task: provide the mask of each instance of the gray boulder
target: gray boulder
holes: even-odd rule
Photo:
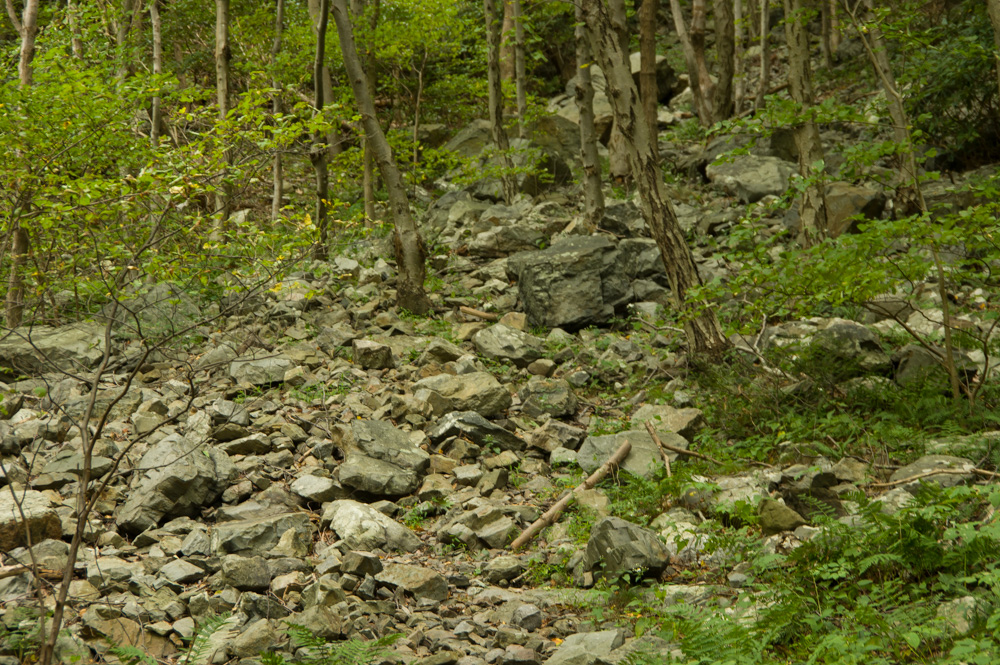
[[[159,337],[177,333],[196,325],[201,317],[200,308],[188,294],[176,285],[165,283],[157,283],[150,286],[143,285],[138,287],[129,295],[120,299],[114,311],[113,327],[129,336],[144,337]],[[104,307],[103,317],[110,317],[112,313],[112,305]]]
[[[610,630],[580,633],[569,635],[552,655],[545,661],[543,665],[596,665],[625,643],[624,632],[621,628]]]
[[[498,361],[509,361],[520,367],[525,367],[535,360],[540,359],[542,354],[543,340],[503,324],[499,323],[478,332],[473,338],[473,342],[479,354],[487,358]]]
[[[788,189],[791,175],[795,172],[794,166],[776,157],[762,157],[751,155],[741,155],[734,158],[726,158],[712,162],[706,168],[706,175],[709,181],[728,195],[734,196],[744,203],[756,202],[769,195],[781,195]]]
[[[175,433],[154,445],[140,460],[128,497],[118,510],[116,522],[126,533],[135,534],[156,526],[166,518],[199,515],[201,509],[218,499],[237,473],[236,468],[225,453],[213,447],[196,444]]]
[[[606,576],[614,576],[624,573],[633,572],[656,577],[669,563],[669,551],[654,532],[616,517],[606,517],[597,523],[592,530],[583,561],[584,568],[588,570],[600,569]]]
[[[851,233],[856,231],[859,223],[857,217],[864,219],[876,219],[881,215],[887,200],[885,193],[865,187],[856,186],[845,182],[833,182],[826,187],[825,200],[827,219],[827,232],[830,237],[836,237],[844,233]]]
[[[560,240],[545,250],[515,254],[508,259],[507,269],[510,276],[517,279],[519,296],[530,325],[551,328],[577,329],[586,325],[607,322],[629,299],[628,282],[619,265],[617,249],[611,240],[603,236],[577,236]]]
[[[340,500],[331,502],[325,506],[321,521],[322,527],[332,529],[351,549],[366,551],[377,549],[396,551],[413,552],[421,546],[420,539],[411,531],[369,505],[350,500]]]
[[[419,487],[420,481],[429,466],[430,458],[427,453],[411,442],[408,434],[383,421],[358,421],[352,422],[347,459],[339,468],[340,481],[345,485],[373,495],[382,496],[402,496],[412,493]]]
[[[33,490],[22,490],[17,492],[19,506],[5,486],[0,494],[0,551],[8,553],[28,543],[27,537],[30,533],[31,543],[39,543],[45,539],[61,539],[62,531],[60,519],[49,497],[44,493]]]
[[[705,423],[703,413],[700,409],[688,407],[678,408],[668,405],[652,405],[646,404],[637,409],[630,419],[631,425],[643,427],[646,421],[652,421],[657,431],[661,429],[677,433],[689,441]]]
[[[514,178],[517,193],[536,196],[554,187],[568,183],[572,178],[572,171],[566,162],[557,152],[533,143],[527,139],[514,138],[510,142],[510,158],[515,170]],[[487,177],[472,184],[469,189],[475,198],[498,201],[503,199],[502,183],[498,177]],[[479,172],[502,168],[499,157],[494,156],[487,158],[481,157],[477,167]]]
[[[353,355],[355,364],[365,369],[388,369],[394,367],[392,352],[391,347],[369,340],[354,339],[353,344]]]
[[[291,533],[301,540],[311,542],[315,528],[310,519],[310,514],[303,512],[285,512],[247,519],[224,522],[216,525],[212,532],[210,542],[210,550],[217,555],[232,553],[246,556],[265,555],[272,552],[286,534]]]
[[[491,374],[483,372],[473,372],[467,374],[457,375],[441,374],[419,380],[413,384],[412,389],[416,400],[424,405],[432,415],[438,416],[454,411],[474,411],[485,417],[500,417],[511,404],[511,396]]]
[[[841,380],[861,375],[876,373],[888,373],[891,369],[891,358],[883,351],[877,336],[865,326],[851,321],[840,319],[834,319],[814,335],[811,342],[811,350],[826,361],[832,361],[831,371]]]
[[[758,509],[761,529],[765,535],[770,535],[793,530],[808,523],[802,515],[783,503],[773,499],[767,498],[762,501]]]
[[[905,387],[919,387],[925,385],[937,385],[943,387],[948,386],[948,375],[942,359],[946,356],[944,348],[939,348],[940,356],[933,354],[922,346],[915,344],[908,344],[892,355],[896,366],[894,376],[896,383]],[[956,349],[953,353],[954,363],[960,379],[971,377],[977,370],[975,363],[971,361],[964,351]]]
[[[257,359],[253,358],[238,358],[230,364],[230,376],[237,384],[247,386],[261,386],[284,382],[285,372],[296,366],[290,359],[280,356],[268,356]]]
[[[620,433],[600,436],[590,436],[585,439],[577,454],[577,463],[588,473],[593,472],[608,460],[627,439],[631,445],[631,451],[622,463],[620,468],[634,475],[651,479],[664,465],[661,453],[649,433],[644,429],[636,429]],[[655,427],[661,442],[684,449],[688,448],[688,441],[675,432]],[[678,455],[668,451],[668,456],[673,461]]]
[[[435,571],[418,566],[406,564],[389,564],[379,573],[375,577],[376,581],[392,589],[402,589],[420,600],[443,601],[448,598],[448,584],[444,577]]]
[[[59,327],[37,326],[30,328],[19,328],[6,334],[0,341],[0,375],[31,375],[58,370],[77,371],[94,367],[103,357],[105,345],[104,326],[85,323]]]
[[[480,446],[494,446],[504,450],[520,451],[524,449],[526,443],[510,431],[492,423],[474,411],[451,412],[440,419],[427,433],[430,439],[435,443],[439,443],[452,436],[459,436],[467,439]]]
[[[561,417],[575,414],[578,404],[577,399],[568,382],[564,379],[550,379],[538,377],[532,377],[520,392],[521,406],[522,412],[531,417],[536,419],[546,415],[554,417]]]
[[[971,470],[975,468],[975,462],[964,458],[947,455],[926,455],[895,471],[890,478],[890,482],[897,482],[912,478],[912,481],[901,485],[904,489],[915,495],[921,483],[933,483],[945,488],[971,482],[975,477]],[[946,470],[950,473],[933,474],[933,471]]]

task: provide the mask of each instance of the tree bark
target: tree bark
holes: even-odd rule
[[[272,178],[273,182],[271,216],[272,221],[276,221],[279,217],[283,201],[283,167],[281,151],[275,150],[272,167]],[[272,68],[276,67],[277,59],[282,47],[284,24],[284,0],[276,0],[275,35],[271,51],[271,58]],[[282,108],[279,82],[275,73],[271,85],[274,90],[272,100],[272,111],[275,116],[281,112]]]
[[[83,43],[79,23],[79,19],[75,0],[67,0],[67,16],[71,34],[71,50],[74,57],[79,59],[83,57]]]
[[[231,54],[229,40],[229,0],[215,0],[216,15],[215,56],[217,99],[220,123],[224,123],[229,111],[230,84],[229,65]],[[233,156],[232,152],[227,145],[224,150],[224,160],[225,164],[219,185],[216,190],[215,201],[216,211],[219,215],[220,222],[227,220],[230,214],[232,188],[228,181],[229,170],[232,164]]]
[[[609,160],[609,177],[613,180],[621,182],[627,180],[630,175],[630,168],[626,140],[618,126],[618,119],[613,117],[611,132],[608,144]],[[611,23],[611,28],[622,50],[629,55],[629,37],[626,12],[624,0],[608,0]]]
[[[324,131],[315,131],[313,138],[313,146],[310,156],[314,169],[316,190],[315,222],[319,231],[319,237],[313,253],[316,260],[325,260],[328,252],[328,236],[327,201],[329,197],[328,148],[325,144]],[[314,72],[315,115],[322,115],[327,101],[323,90],[322,75],[325,59],[325,46],[330,7],[329,0],[320,0],[318,21],[315,28],[316,42],[314,65]]]
[[[1000,90],[1000,0],[987,0],[987,7],[990,20],[993,28],[995,51],[996,70],[998,85],[998,90]]]
[[[394,221],[394,246],[398,268],[397,289],[397,305],[417,314],[427,313],[431,303],[424,292],[423,284],[425,276],[424,247],[410,209],[404,181],[396,164],[390,147],[376,118],[374,104],[368,89],[368,83],[354,42],[351,22],[346,0],[333,0],[332,9],[338,32],[344,64],[361,116],[366,135],[371,145],[388,193]]]
[[[37,20],[39,8],[39,0],[26,0],[21,21],[17,23],[15,14],[15,26],[20,34],[21,40],[19,63],[19,80],[21,89],[29,87],[33,84],[33,62],[37,30]]]
[[[594,92],[591,77],[590,67],[593,63],[590,45],[590,37],[584,21],[582,7],[578,2],[575,6],[575,31],[577,67],[575,94],[580,116],[581,158],[584,172],[585,218],[590,231],[596,230],[603,218],[605,205],[602,188],[600,163],[597,150],[597,139],[593,106]]]
[[[745,51],[747,42],[746,38],[747,34],[743,0],[734,0],[733,10],[735,47],[734,56],[734,74],[733,111],[737,116],[741,113],[746,94],[746,87],[747,77]]]
[[[675,26],[684,54],[696,112],[702,125],[707,127],[714,123],[714,112],[712,108],[712,100],[714,96],[714,86],[709,75],[705,55],[705,0],[694,0],[692,4],[692,15],[690,31],[686,25],[679,0],[671,0],[671,9]]]
[[[792,99],[799,104],[803,118],[794,129],[794,137],[799,153],[799,172],[808,183],[800,199],[800,228],[803,241],[807,245],[826,236],[826,220],[823,183],[814,181],[822,174],[814,172],[813,164],[825,158],[818,129],[810,114],[814,99],[809,60],[808,33],[802,6],[802,0],[784,0],[786,38],[789,54],[789,89]]]
[[[514,54],[516,99],[517,107],[519,134],[520,138],[526,138],[527,103],[526,94],[525,35],[524,31],[521,0],[510,0],[512,8],[515,36]]]
[[[735,70],[735,36],[734,17],[731,4],[732,0],[713,0],[713,11],[715,27],[715,45],[718,68],[716,73],[718,81],[715,88],[712,100],[712,124],[732,117],[734,108],[733,97],[733,82]]]
[[[754,104],[755,110],[763,109],[765,102],[765,95],[770,85],[770,72],[771,68],[770,57],[770,45],[769,0],[760,0],[761,4],[760,9],[760,70],[759,85]]]
[[[372,148],[366,135],[362,138],[363,160],[363,194],[366,223],[373,224],[376,218],[375,199],[376,184],[375,171],[375,161]],[[368,89],[374,96],[375,88],[374,56],[369,46],[362,41],[359,51],[367,54],[362,59],[362,66],[365,72]],[[350,0],[350,10],[356,19],[364,15],[367,0]],[[370,32],[374,33],[378,18],[379,2],[375,1],[369,25]]]
[[[516,182],[512,172],[513,164],[510,155],[510,149],[507,135],[503,125],[503,112],[504,102],[500,69],[500,51],[501,23],[495,0],[484,0],[484,13],[487,33],[489,106],[491,131],[503,172],[501,179],[504,201],[510,205],[516,194]]]
[[[5,305],[5,316],[6,326],[11,329],[19,327],[23,321],[24,297],[23,274],[27,261],[30,246],[27,232],[18,221],[12,232],[11,251],[11,263]]]
[[[162,76],[163,55],[162,46],[162,28],[158,5],[159,0],[151,0],[150,5],[150,15],[152,34],[152,69],[154,77]],[[153,147],[157,147],[160,141],[162,117],[161,110],[161,98],[158,93],[153,95],[151,106],[151,123],[150,140]]]
[[[656,37],[658,0],[642,0],[639,12],[640,68],[639,81],[642,104],[650,134],[653,138],[658,135],[657,113],[658,105],[658,95],[656,75]]]
[[[502,0],[503,18],[501,33],[500,58],[500,68],[502,80],[514,81],[516,78],[516,70],[514,49],[515,45],[515,41],[510,37],[515,28],[514,15],[514,9],[512,0]]]
[[[627,56],[612,28],[611,18],[603,0],[584,0],[585,17],[593,42],[593,47],[607,78],[607,94],[626,141],[632,173],[638,187],[643,215],[658,246],[665,266],[675,307],[682,311],[689,290],[702,284],[692,253],[686,242],[673,208],[667,196],[662,174],[655,158],[655,147],[642,116],[638,92],[632,79]],[[685,330],[690,351],[694,353],[716,353],[729,346],[713,310],[705,308],[686,317]]]

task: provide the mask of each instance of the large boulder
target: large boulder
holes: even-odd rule
[[[617,517],[607,517],[598,522],[592,530],[583,561],[584,568],[588,570],[601,569],[606,576],[613,576],[633,572],[654,577],[664,570],[669,561],[669,551],[654,532]]]
[[[77,371],[94,367],[103,357],[105,345],[104,326],[85,323],[79,323],[56,328],[45,326],[19,328],[6,334],[0,341],[0,376],[32,375],[59,370]]]
[[[933,454],[923,456],[912,463],[895,471],[890,478],[890,482],[900,482],[902,488],[915,495],[922,483],[936,484],[942,487],[950,487],[971,482],[976,477],[972,471],[975,467],[975,463],[969,459],[948,455]],[[946,471],[946,473],[933,473],[937,471]]]
[[[59,516],[47,494],[33,490],[17,490],[17,502],[5,486],[0,494],[0,551],[8,553],[17,548],[28,544],[30,535],[30,542],[37,543],[50,538],[57,539],[63,535]]]
[[[570,182],[572,178],[572,171],[564,159],[556,152],[538,145],[526,139],[512,139],[510,143],[509,156],[514,169],[516,192],[532,196],[536,196],[555,186],[559,186]],[[491,175],[504,167],[498,155],[482,157],[475,167],[476,172],[492,174],[473,183],[470,188],[471,193],[477,198],[498,201],[503,199],[503,188],[499,176]]]
[[[307,512],[284,512],[270,515],[256,516],[249,519],[234,520],[217,524],[212,531],[210,542],[211,552],[217,555],[228,554],[242,554],[246,556],[266,555],[274,550],[283,537],[288,538],[288,534],[303,542],[311,542],[315,528]]]
[[[368,551],[379,549],[394,551],[413,552],[421,546],[421,540],[410,530],[369,505],[350,500],[340,500],[331,502],[325,506],[321,521],[322,527],[331,529],[353,550]]]
[[[283,382],[286,372],[294,368],[295,364],[288,358],[282,356],[271,355],[258,358],[238,358],[231,363],[229,373],[231,378],[238,384],[244,386],[263,386]]]
[[[743,155],[732,158],[723,158],[710,163],[705,170],[708,180],[728,195],[734,196],[744,203],[754,203],[769,195],[781,195],[788,189],[791,177],[795,170],[794,166],[776,157],[763,157],[752,155]]]
[[[441,374],[421,379],[413,384],[412,389],[416,400],[426,406],[432,415],[438,416],[455,411],[474,411],[485,417],[500,417],[512,403],[510,393],[490,374],[482,371],[459,375]]]
[[[238,471],[226,453],[216,448],[195,443],[176,433],[162,440],[147,451],[138,464],[128,497],[119,509],[116,518],[117,524],[127,533],[136,534],[158,525],[167,518],[199,515],[202,508],[214,502],[230,484]]]
[[[440,602],[448,599],[448,582],[443,576],[432,570],[418,566],[407,564],[389,564],[375,576],[376,581],[393,589],[401,589],[411,594],[419,600],[428,600]]]
[[[621,464],[620,468],[634,475],[646,478],[650,478],[665,467],[659,448],[645,429],[636,429],[614,434],[586,437],[577,454],[577,463],[588,473],[593,472],[611,458],[624,442],[628,441],[631,445],[630,453]],[[657,423],[656,430],[661,442],[683,449],[688,448],[688,442],[681,435],[663,428]],[[677,454],[668,451],[668,456],[671,460],[676,459]]]
[[[857,186],[844,182],[835,182],[826,186],[825,201],[827,220],[827,232],[830,237],[836,237],[844,233],[856,232],[859,223],[858,218],[865,219],[876,219],[881,215],[887,200],[885,194],[880,191],[865,187]]]
[[[832,364],[830,368],[832,374],[841,379],[873,373],[888,373],[892,367],[891,358],[883,351],[877,336],[865,326],[848,320],[834,319],[823,328],[815,333],[811,342],[811,349],[816,356]]]
[[[594,665],[605,662],[612,652],[622,646],[625,640],[624,631],[620,628],[611,630],[579,633],[568,636],[551,656],[545,661],[543,665]]]
[[[135,287],[130,294],[120,299],[115,307],[109,305],[104,308],[103,316],[109,318],[114,314],[113,325],[122,334],[131,337],[161,337],[178,333],[196,325],[201,317],[200,308],[188,294],[176,285],[165,283],[157,283]]]
[[[436,443],[440,443],[449,437],[456,436],[465,438],[478,445],[485,446],[494,446],[502,450],[520,451],[524,449],[526,443],[510,431],[492,423],[474,411],[451,412],[438,420],[434,427],[427,431],[429,438]]]
[[[613,242],[604,236],[578,236],[560,240],[545,250],[520,253],[508,258],[507,268],[509,275],[517,279],[519,295],[530,325],[549,328],[577,329],[587,325],[607,322],[629,299],[628,281],[621,271],[618,252]]]
[[[518,367],[525,367],[542,356],[543,341],[538,338],[504,324],[500,323],[479,331],[473,338],[473,342],[479,354],[491,360],[512,362]]]
[[[342,484],[375,496],[394,497],[408,495],[416,490],[430,463],[430,456],[411,441],[408,434],[383,421],[359,421],[352,422],[347,458],[339,468],[339,478]]]

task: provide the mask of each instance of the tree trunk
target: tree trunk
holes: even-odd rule
[[[328,252],[328,235],[327,202],[329,198],[328,159],[328,148],[325,144],[324,132],[316,131],[313,138],[314,143],[310,156],[314,168],[316,188],[315,222],[319,231],[319,238],[312,255],[318,260],[325,260]],[[322,115],[327,101],[323,90],[322,73],[325,61],[325,43],[330,9],[329,0],[321,0],[318,19],[315,30],[316,44],[314,67],[315,114]]]
[[[503,18],[501,32],[500,55],[500,68],[502,80],[515,81],[516,77],[516,69],[514,47],[515,49],[515,40],[511,38],[511,34],[515,29],[515,25],[513,0],[502,0]]]
[[[735,72],[733,97],[734,101],[734,114],[740,115],[746,95],[746,87],[747,77],[745,51],[747,42],[746,38],[747,34],[743,0],[735,0],[733,4],[735,49],[734,54],[734,72]]]
[[[273,186],[272,195],[271,218],[273,222],[278,220],[283,202],[283,168],[281,151],[276,149],[273,157],[272,174]],[[272,45],[271,58],[272,67],[276,67],[277,58],[281,51],[282,46],[284,23],[284,0],[276,0],[275,37]],[[272,111],[275,116],[281,112],[282,108],[279,82],[276,76],[272,80],[272,87],[274,91],[272,101]]]
[[[33,62],[37,30],[37,20],[39,8],[39,0],[26,0],[21,21],[16,22],[16,14],[11,14],[15,21],[15,26],[20,34],[21,40],[19,63],[19,81],[22,88],[30,87],[33,83]]]
[[[607,78],[607,93],[622,132],[627,140],[629,162],[638,188],[643,215],[658,246],[665,266],[674,304],[679,311],[683,310],[688,290],[702,283],[690,249],[687,244],[673,208],[667,196],[662,174],[655,158],[655,148],[646,124],[639,120],[642,116],[638,92],[632,79],[627,55],[613,29],[608,9],[602,0],[585,0],[585,17],[593,42],[593,47]],[[687,318],[685,329],[690,351],[694,353],[717,353],[728,345],[713,309],[705,308]]]
[[[217,98],[217,102],[219,109],[219,120],[224,123],[229,111],[230,82],[229,73],[229,65],[231,52],[229,42],[229,0],[215,0],[216,12],[215,59]],[[228,181],[229,171],[232,164],[233,155],[228,146],[224,150],[224,158],[225,164],[219,185],[216,190],[215,205],[221,223],[227,220],[230,214],[232,188]]]
[[[714,112],[712,108],[712,101],[714,97],[714,86],[709,75],[705,55],[705,0],[693,0],[690,32],[685,23],[679,0],[671,0],[671,8],[676,30],[684,52],[696,113],[703,126],[711,126],[714,121]]]
[[[154,77],[162,76],[163,55],[162,46],[162,30],[158,4],[158,0],[151,0],[150,5],[150,14],[152,34],[152,69]],[[158,93],[152,97],[151,112],[151,122],[150,141],[154,148],[158,146],[161,132],[161,98]]]
[[[430,302],[424,291],[425,268],[423,243],[410,210],[405,185],[388,143],[377,120],[373,101],[368,90],[368,83],[354,42],[352,28],[346,0],[333,0],[332,9],[338,32],[344,64],[361,116],[363,125],[387,189],[394,220],[394,245],[398,268],[397,289],[397,302],[400,307],[418,314],[426,313],[430,307]]]
[[[840,23],[838,16],[837,0],[821,0],[828,3],[829,9],[830,33],[830,48],[832,56],[836,57],[841,42]]]
[[[590,68],[593,63],[590,45],[590,37],[584,21],[582,6],[578,2],[575,6],[575,30],[577,69],[575,95],[580,114],[581,158],[584,172],[585,218],[590,231],[595,231],[603,218],[605,204],[602,190],[601,169],[597,149],[597,139],[593,106],[594,90],[592,85]]]
[[[489,107],[492,137],[498,152],[498,157],[503,172],[501,179],[504,200],[508,204],[512,203],[516,193],[516,181],[512,171],[513,167],[507,135],[503,125],[503,112],[504,102],[500,69],[500,48],[501,28],[500,17],[497,11],[496,0],[484,0],[484,12],[487,31]]]
[[[11,262],[5,306],[5,314],[6,326],[11,329],[19,327],[23,321],[24,297],[23,272],[26,264],[30,247],[27,232],[18,221],[12,232],[11,251]]]
[[[731,4],[732,0],[713,0],[713,9],[715,28],[715,46],[718,65],[717,74],[718,83],[716,84],[712,101],[712,123],[728,119],[733,115],[733,81],[735,70],[735,38],[734,17]]]
[[[609,178],[614,181],[621,182],[627,181],[630,177],[630,170],[628,156],[628,148],[625,144],[626,140],[618,127],[618,120],[613,117],[611,131],[607,147],[609,155]],[[608,0],[613,32],[618,40],[624,53],[629,54],[629,35],[624,0]]]
[[[74,57],[79,59],[83,57],[83,43],[79,23],[79,19],[75,0],[67,0],[67,16],[71,34],[71,50]]]
[[[327,143],[329,147],[329,158],[333,159],[336,155],[340,153],[341,137],[338,130],[332,128],[327,138]],[[328,64],[324,63],[321,78],[323,86],[324,99],[333,100],[331,73]],[[307,10],[310,16],[311,24],[314,31],[318,21],[320,4],[320,0],[307,0]]]
[[[658,137],[657,111],[658,107],[658,95],[656,73],[656,37],[658,0],[642,0],[639,13],[640,67],[639,81],[642,105],[651,137]]]
[[[987,7],[994,34],[996,69],[998,85],[998,89],[1000,89],[1000,0],[987,0]]]
[[[526,138],[526,118],[527,114],[525,48],[525,38],[523,22],[521,0],[510,0],[512,8],[515,34],[514,56],[515,70],[515,83],[519,133],[520,138]]]
[[[789,54],[789,89],[792,99],[799,104],[803,119],[794,129],[795,142],[799,152],[799,168],[801,176],[807,181],[807,186],[800,199],[800,230],[805,244],[809,244],[826,236],[826,221],[823,184],[815,180],[823,174],[814,171],[813,165],[823,160],[824,155],[818,129],[810,113],[814,98],[811,80],[807,27],[802,9],[802,0],[784,0],[786,38]]]
[[[760,11],[760,72],[759,85],[755,99],[755,110],[759,110],[763,108],[765,103],[765,95],[770,85],[770,72],[771,68],[770,57],[770,44],[769,35],[770,31],[769,14],[769,0],[760,0],[761,4]]]

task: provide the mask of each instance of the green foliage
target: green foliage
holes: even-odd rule
[[[392,645],[401,638],[403,634],[393,634],[370,641],[354,639],[339,642],[326,640],[304,626],[288,623],[287,630],[293,642],[304,654],[302,659],[287,661],[280,654],[270,653],[262,654],[262,662],[266,665],[374,665],[388,653]]]
[[[27,607],[17,607],[0,621],[0,653],[17,658],[19,662],[25,663],[33,661],[41,647],[43,638],[41,621],[37,611],[33,608]]]

